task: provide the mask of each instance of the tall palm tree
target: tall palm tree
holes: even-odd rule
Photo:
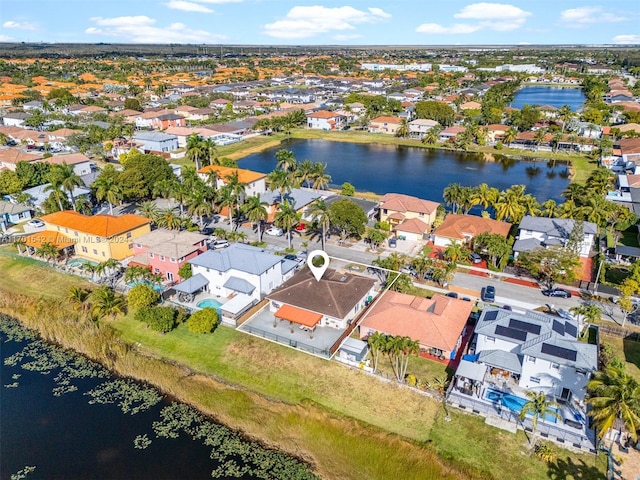
[[[403,118],[401,121],[399,126],[395,134],[396,137],[405,138],[409,136],[410,131],[407,118]]]
[[[276,152],[276,159],[277,161],[276,168],[283,170],[287,172],[291,172],[295,171],[297,166],[297,161],[294,152],[285,149],[281,149]]]
[[[456,183],[453,183],[444,188],[443,194],[443,198],[448,206],[452,206],[453,213],[458,213],[460,207],[462,192],[460,184]]]
[[[436,124],[435,126],[426,131],[422,139],[422,144],[434,145],[438,142],[439,136],[442,130],[442,126]]]
[[[45,186],[44,191],[52,192],[52,194],[56,200],[57,205],[58,204],[60,211],[64,211],[63,200],[66,200],[66,197],[62,189],[62,179],[57,176],[49,176],[49,185]]]
[[[184,216],[184,208],[185,204],[189,197],[191,193],[188,187],[184,183],[180,182],[175,182],[173,185],[172,193],[171,194],[173,199],[178,203],[180,212],[180,216]]]
[[[327,163],[317,162],[313,166],[313,170],[311,176],[313,183],[313,188],[317,190],[322,190],[327,189],[331,181],[331,177],[326,171]]]
[[[62,189],[68,192],[72,205],[75,211],[75,198],[72,191],[77,187],[84,186],[82,179],[75,172],[73,165],[68,165],[64,160],[61,164],[56,164],[52,165],[49,175],[50,180],[55,178],[56,183],[59,184]]]
[[[146,201],[141,203],[138,207],[138,211],[140,215],[144,217],[152,220],[152,223],[155,223],[156,218],[159,212],[159,208],[154,201]]]
[[[518,131],[515,127],[511,126],[505,132],[505,134],[503,138],[504,142],[508,147],[516,139],[518,135]]]
[[[234,199],[234,211],[238,214],[241,203],[244,201],[245,192],[247,184],[239,180],[239,173],[237,170],[226,176],[227,186],[230,192]]]
[[[235,198],[231,190],[228,185],[224,186],[218,190],[217,197],[217,201],[220,208],[227,207],[228,209],[228,222],[230,226],[232,223],[233,208],[235,204]]]
[[[474,189],[472,196],[470,200],[473,205],[480,205],[483,207],[483,211],[485,211],[491,206],[495,203],[499,195],[499,193],[497,189],[489,187],[486,183],[481,183],[478,187]]]
[[[552,417],[556,419],[560,418],[556,404],[547,400],[546,394],[543,392],[530,391],[525,394],[529,400],[524,404],[520,412],[519,417],[520,421],[524,420],[527,415],[531,415],[533,434],[531,438],[531,442],[532,444],[537,430],[537,423],[540,418],[545,419],[548,417]]]
[[[89,305],[88,300],[91,292],[89,290],[76,286],[72,286],[69,290],[66,297],[68,302],[73,305],[74,310],[85,310]]]
[[[169,199],[173,198],[173,194],[177,180],[175,179],[163,179],[156,182],[153,186],[152,190],[152,194],[157,197],[160,197],[165,199]]]
[[[208,137],[206,139],[202,140],[201,145],[202,150],[204,153],[203,164],[212,165],[218,163],[218,153],[217,146],[215,142],[212,138]]]
[[[367,341],[369,348],[372,361],[371,364],[374,373],[376,373],[378,366],[380,355],[384,352],[384,348],[387,342],[385,337],[386,335],[376,331],[372,334],[368,336]]]
[[[36,255],[45,259],[48,263],[53,260],[57,258],[59,254],[58,248],[49,242],[43,242],[40,247],[36,249]]]
[[[196,170],[200,170],[202,166],[201,159],[206,153],[204,145],[201,137],[195,132],[187,137],[186,146],[186,154],[188,159],[194,162]]]
[[[106,286],[100,286],[91,293],[92,312],[95,317],[99,319],[107,317],[114,317],[124,313],[126,302],[123,296],[116,294],[114,290]]]
[[[563,105],[563,106],[559,108],[557,113],[558,115],[562,121],[562,126],[561,133],[564,133],[566,125],[568,122],[573,116],[573,112],[569,106],[567,105]]]
[[[106,200],[108,202],[110,210],[110,214],[113,215],[113,205],[120,202],[122,198],[122,190],[113,177],[100,175],[91,186],[95,189],[95,194],[98,201],[102,201]]]
[[[279,204],[275,217],[275,224],[283,229],[287,232],[288,248],[292,249],[292,238],[291,231],[299,222],[302,215],[296,211],[295,203],[290,203],[287,199],[284,202]]]
[[[309,160],[305,160],[298,164],[295,174],[301,184],[302,185],[308,187],[311,185],[311,181],[313,174],[315,165]]]
[[[331,221],[330,216],[329,209],[325,201],[319,198],[313,201],[307,209],[307,214],[316,222],[320,225],[322,230],[321,237],[322,250],[325,250],[326,234],[330,226]]]
[[[203,221],[204,216],[210,215],[212,212],[212,207],[210,203],[206,197],[205,193],[202,189],[198,189],[193,191],[191,195],[187,200],[188,213],[192,216],[194,215],[199,218],[199,225],[201,229],[204,226]]]
[[[175,212],[173,208],[169,207],[164,209],[159,210],[156,219],[156,224],[160,227],[171,229],[179,229],[181,226],[181,220],[179,216]]]
[[[280,200],[282,203],[285,199],[285,193],[292,191],[292,184],[290,176],[286,171],[277,169],[273,171],[267,175],[266,180],[268,184],[271,191],[279,190],[280,194]]]
[[[262,242],[262,230],[261,225],[268,217],[268,210],[267,212],[268,203],[260,200],[260,197],[256,196],[248,197],[242,207],[243,211],[247,217],[248,220],[253,224],[254,228],[257,227],[260,242]]]
[[[456,242],[452,241],[445,249],[443,254],[445,259],[455,264],[460,260],[467,260],[471,257],[471,252],[461,243]]]
[[[636,380],[627,373],[621,367],[610,365],[601,371],[597,371],[589,382],[587,388],[591,395],[587,402],[593,407],[589,413],[598,431],[598,435],[601,439],[613,427],[617,419],[622,420],[633,440],[637,442],[637,432],[640,427],[640,386]]]
[[[543,215],[549,218],[554,217],[557,211],[557,205],[555,201],[556,200],[550,199],[543,202],[541,206]]]

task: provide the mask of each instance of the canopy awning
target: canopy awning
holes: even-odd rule
[[[246,280],[234,276],[230,276],[223,286],[223,287],[242,293],[250,295],[255,289],[255,286]]]
[[[181,282],[173,287],[175,291],[183,293],[192,294],[196,292],[202,288],[209,283],[207,279],[201,274],[196,274],[190,278]]]
[[[323,315],[289,305],[284,305],[275,313],[275,317],[308,327],[315,327],[322,318]]]
[[[519,374],[522,372],[522,366],[518,357],[516,354],[499,350],[489,350],[480,352],[479,357],[479,361],[491,366],[514,373]]]
[[[487,367],[483,364],[474,363],[463,359],[461,360],[455,375],[459,377],[463,377],[469,379],[469,380],[482,381],[486,372]]]

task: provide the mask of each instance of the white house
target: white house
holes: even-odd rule
[[[223,250],[210,250],[188,261],[192,267],[193,278],[199,275],[207,281],[203,288],[207,292],[223,297],[238,294],[244,294],[258,301],[281,285],[294,274],[297,262],[266,252],[260,248],[240,243],[236,243]]]
[[[427,131],[436,126],[440,124],[434,120],[428,119],[416,119],[408,123],[410,136],[412,138],[422,139]]]
[[[519,232],[513,247],[515,258],[521,251],[529,251],[541,246],[566,246],[576,225],[575,221],[571,219],[566,219],[525,216],[519,226]],[[594,223],[588,222],[582,222],[582,233],[583,239],[578,248],[580,257],[587,257],[591,250],[597,231],[597,227]]]
[[[347,123],[347,117],[343,114],[336,112],[332,112],[324,110],[320,110],[307,115],[307,126],[312,129],[331,130],[339,130]]]
[[[375,296],[374,279],[328,269],[319,281],[314,278],[312,272],[307,267],[295,275],[277,290],[267,296],[270,302],[270,311],[274,313],[274,318],[302,325],[312,329],[319,326],[343,329],[366,307]]]
[[[215,175],[216,181],[216,188],[218,189],[229,183],[230,177],[237,174],[239,182],[245,185],[244,192],[244,198],[255,196],[259,196],[263,194],[267,191],[266,182],[266,174],[249,170],[232,167],[227,167],[216,165],[209,165],[198,170],[199,177],[206,182],[210,181],[210,175]]]
[[[80,176],[87,175],[91,173],[95,168],[95,164],[87,157],[81,153],[70,153],[72,154],[56,155],[43,159],[42,162],[53,164],[63,164],[72,165],[75,173]]]
[[[474,410],[499,415],[504,419],[515,421],[526,399],[527,392],[544,392],[550,400],[557,402],[558,418],[547,418],[537,424],[549,435],[577,445],[591,448],[594,440],[593,431],[588,428],[586,410],[584,402],[587,384],[591,373],[597,369],[598,361],[597,345],[579,341],[580,323],[571,317],[563,318],[530,311],[521,313],[493,307],[486,307],[479,318],[469,350],[471,354],[464,357],[456,371],[453,388],[449,395],[449,402],[465,407],[473,405]],[[512,413],[506,416],[503,411]]]

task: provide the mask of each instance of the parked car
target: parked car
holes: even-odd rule
[[[454,292],[449,292],[445,295],[451,298],[457,299],[458,297],[458,293]]]
[[[28,220],[27,224],[29,227],[36,228],[40,228],[45,226],[45,223],[41,220],[37,219],[33,219],[29,221]]]
[[[298,223],[300,224],[296,225],[295,230],[300,232],[306,230],[306,228],[307,228],[305,223]]]
[[[200,234],[205,235],[211,235],[214,233],[214,229],[210,227],[205,227],[200,230]]]
[[[388,241],[388,246],[391,248],[396,248],[397,244],[397,242],[396,238],[390,238]]]
[[[268,235],[275,236],[281,236],[284,234],[283,229],[273,226],[269,228],[264,232]]]
[[[478,264],[482,262],[482,258],[479,254],[475,253],[472,253],[471,255],[471,259],[473,264]]]
[[[297,266],[299,267],[303,265],[305,261],[303,258],[301,258],[294,254],[288,254],[284,256],[284,260],[285,259],[297,262]]]
[[[224,239],[219,239],[221,240],[216,240],[209,243],[209,249],[213,249],[214,250],[226,248],[230,245],[228,241]]]
[[[547,289],[542,291],[543,295],[552,297],[569,298],[570,298],[572,293],[567,290],[559,288],[556,288],[552,289]]]
[[[413,276],[415,276],[417,275],[417,271],[415,269],[412,265],[405,267],[400,270],[401,273]]]
[[[481,298],[483,302],[494,302],[495,300],[495,287],[490,285],[483,288],[482,289],[481,294]]]

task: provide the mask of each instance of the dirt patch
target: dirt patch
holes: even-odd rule
[[[523,279],[513,278],[506,278],[503,282],[510,283],[525,286],[535,288],[539,288],[539,286],[537,282]]]

